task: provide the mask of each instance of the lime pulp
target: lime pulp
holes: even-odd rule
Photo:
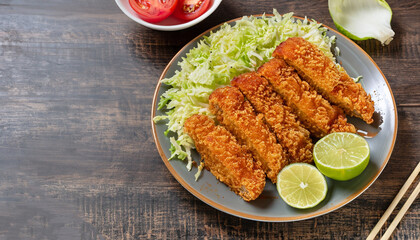
[[[344,132],[339,132],[335,133],[332,133],[322,138],[315,144],[313,152],[314,161],[318,169],[326,176],[333,179],[343,181],[349,180],[356,177],[362,173],[368,164],[370,157],[370,150],[367,141],[362,137],[356,134]]]
[[[311,208],[319,204],[325,197],[327,193],[327,184],[324,177],[315,166],[305,163],[294,163],[284,167],[277,177],[277,189],[280,196],[287,204],[295,208],[304,209]]]

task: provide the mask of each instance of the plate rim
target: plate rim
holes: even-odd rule
[[[374,60],[357,44],[346,36],[332,28],[324,24],[320,23],[324,27],[336,34],[346,39],[372,62],[384,79],[390,93],[393,102],[395,123],[393,137],[390,149],[384,161],[375,175],[361,190],[352,194],[337,204],[322,211],[318,212],[310,213],[299,216],[289,217],[268,217],[245,213],[227,207],[208,198],[190,186],[176,171],[167,158],[158,139],[155,122],[153,120],[156,114],[156,106],[158,99],[158,94],[162,83],[161,81],[164,77],[172,65],[185,49],[208,33],[220,27],[226,23],[231,23],[241,19],[244,17],[238,17],[217,25],[205,31],[194,38],[182,47],[167,64],[158,80],[153,97],[151,116],[151,121],[153,138],[160,156],[165,165],[175,179],[194,196],[210,206],[228,214],[238,217],[255,221],[270,222],[288,222],[304,220],[314,218],[334,211],[342,207],[358,197],[374,183],[380,175],[388,163],[394,149],[398,130],[398,116],[396,102],[392,90],[388,81],[383,73]],[[267,16],[271,17],[275,15],[271,14],[258,14],[256,15],[246,15],[256,17]],[[302,20],[306,18],[293,15],[293,18]],[[309,21],[317,21],[313,19]]]

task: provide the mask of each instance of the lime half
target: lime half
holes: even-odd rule
[[[339,132],[335,133],[332,133],[324,137],[317,142],[314,147],[313,154],[315,163],[318,169],[326,176],[333,179],[343,181],[349,180],[361,174],[368,164],[370,156],[369,146],[366,140],[362,137],[356,134],[344,132]]]
[[[325,178],[315,166],[305,163],[295,163],[287,166],[278,174],[276,186],[280,197],[289,205],[296,208],[303,209],[314,207],[324,199],[327,193],[327,184]]]

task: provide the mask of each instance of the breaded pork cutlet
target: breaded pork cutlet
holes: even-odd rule
[[[193,115],[184,122],[184,129],[194,141],[196,148],[204,162],[204,166],[208,170],[219,180],[227,185],[234,192],[243,198],[244,200],[249,201],[256,199],[263,191],[265,184],[265,175],[260,164],[254,160],[251,154],[245,147],[240,145],[232,134],[222,126],[216,126],[213,120],[207,116],[203,115]]]
[[[299,37],[296,37],[288,39],[280,44],[273,53],[274,57],[284,59],[290,65],[295,68],[300,76],[332,103],[342,108],[345,112],[351,116],[359,117],[369,124],[373,122],[374,104],[370,95],[368,95],[359,83],[355,83],[353,79],[346,73],[344,69],[339,70],[333,61],[328,57],[315,45]]]
[[[268,62],[264,64],[258,69],[258,73],[269,81],[275,90],[285,101],[288,106],[292,108],[302,122],[310,131],[315,137],[320,138],[331,132],[356,132],[355,128],[352,124],[348,123],[346,117],[341,109],[336,106],[332,105],[314,90],[306,81],[302,81],[294,69],[290,66],[286,64],[285,60],[273,58]]]
[[[278,141],[282,146],[290,163],[297,162],[305,162],[309,163],[313,161],[312,152],[313,143],[312,142],[309,131],[305,129],[297,119],[296,115],[292,113],[292,109],[284,104],[282,98],[275,92],[273,88],[266,79],[260,76],[255,72],[250,72],[241,75],[235,78],[231,81],[231,85],[238,88],[246,97],[257,112],[263,114],[267,123],[275,134]]]
[[[241,92],[236,88],[228,86],[223,88],[216,89],[209,97],[209,109],[216,116],[217,120],[236,136],[240,144],[246,145],[253,154],[255,159],[261,163],[264,171],[269,179],[274,183],[276,182],[279,171],[288,163],[286,159],[281,145],[277,143],[276,139],[273,133],[269,130],[268,126],[264,123],[262,114],[257,116],[250,103],[246,100]]]

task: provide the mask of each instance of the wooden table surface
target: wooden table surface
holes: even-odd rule
[[[396,34],[390,45],[382,46],[375,40],[357,42],[374,60],[384,73],[393,91],[397,105],[399,122],[397,139],[393,153],[386,168],[374,184],[354,201],[333,212],[313,219],[288,223],[268,223],[246,220],[223,213],[200,201],[181,186],[170,173],[160,158],[153,139],[150,120],[153,93],[159,77],[168,62],[183,46],[196,36],[215,25],[244,15],[270,13],[274,7],[281,13],[293,12],[298,16],[307,16],[333,27],[326,1],[285,1],[271,0],[261,1],[225,0],[210,17],[192,28],[176,32],[161,32],[148,29],[134,22],[123,14],[114,1],[86,0],[0,0],[0,239],[255,239],[364,239],[379,220],[420,159],[420,20],[420,4],[418,0],[388,1],[393,10],[392,26]],[[393,239],[420,239],[420,202],[417,198],[393,234]],[[387,227],[396,213],[395,211],[385,225]]]

